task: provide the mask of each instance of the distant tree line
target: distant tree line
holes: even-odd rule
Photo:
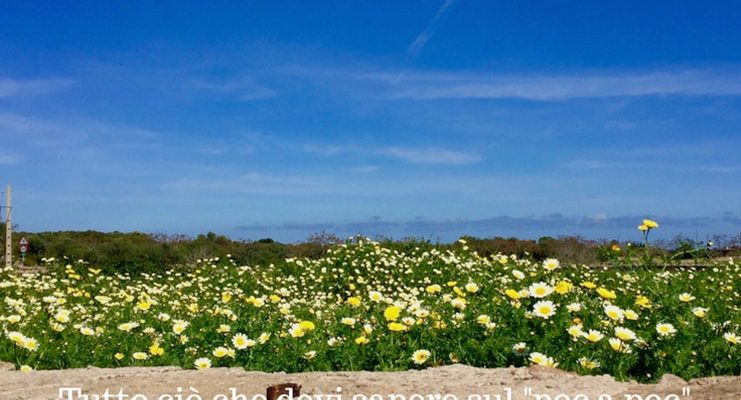
[[[218,257],[223,260],[228,256],[239,265],[261,265],[278,264],[290,257],[321,258],[331,246],[344,242],[334,234],[325,232],[316,233],[300,243],[281,243],[268,238],[257,240],[233,240],[226,236],[213,233],[202,234],[195,237],[157,233],[153,234],[137,232],[59,231],[55,232],[16,232],[14,236],[13,253],[17,261],[20,257],[17,241],[24,235],[29,241],[28,251],[25,256],[25,265],[41,265],[43,258],[53,257],[64,263],[82,260],[110,272],[127,272],[134,273],[160,270],[165,268],[192,264],[196,261]],[[567,263],[581,263],[586,264],[608,261],[615,248],[628,245],[612,241],[598,241],[573,236],[557,237],[543,237],[537,240],[498,237],[480,238],[465,236],[466,246],[484,257],[496,254],[514,254],[539,260],[552,257]],[[712,247],[680,237],[667,242],[659,242],[653,250],[664,256],[671,256],[677,259],[741,254],[738,238],[717,236]],[[396,240],[380,237],[375,237],[386,246],[401,251],[440,249],[445,250],[462,246],[460,242],[448,243],[434,243],[429,240],[414,238]],[[4,231],[4,224],[0,224],[0,228]]]

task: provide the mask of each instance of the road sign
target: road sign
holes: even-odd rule
[[[19,242],[19,249],[21,253],[26,253],[28,249],[28,240],[24,237],[22,237]]]

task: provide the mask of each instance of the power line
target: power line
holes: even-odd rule
[[[6,210],[6,232],[5,255],[5,267],[9,269],[12,265],[12,222],[11,218],[12,214],[12,189],[10,185],[7,185],[5,195],[5,200],[6,206],[4,207]]]

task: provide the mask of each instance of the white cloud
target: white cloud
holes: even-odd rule
[[[351,170],[356,172],[363,173],[370,173],[375,172],[380,170],[380,167],[375,165],[363,165],[365,166],[360,166],[352,168]]]
[[[276,97],[279,92],[259,82],[254,78],[245,75],[244,77],[232,80],[217,82],[197,79],[192,81],[192,85],[197,89],[218,93],[230,96],[237,100],[244,101],[262,100]]]
[[[437,147],[419,148],[413,148],[396,146],[380,148],[366,147],[359,147],[351,145],[329,145],[307,144],[303,146],[306,153],[317,154],[323,156],[334,156],[342,154],[351,153],[357,155],[378,155],[402,160],[410,163],[431,164],[470,164],[478,162],[482,160],[481,156],[477,154],[469,152],[457,151]]]
[[[359,94],[366,96],[418,100],[455,99],[520,99],[536,101],[561,101],[574,99],[642,97],[651,96],[741,96],[741,68],[733,67],[696,69],[677,68],[661,70],[641,70],[627,71],[605,70],[601,71],[589,70],[555,74],[533,73],[505,74],[483,71],[436,71],[373,69],[366,66],[344,67],[313,67],[296,66],[277,68],[275,73],[321,84],[331,83],[334,87],[349,88]],[[630,125],[623,123],[614,123],[612,128],[629,129]]]
[[[428,22],[427,26],[415,39],[409,46],[407,50],[408,53],[415,55],[419,53],[434,34],[439,26],[441,20],[449,9],[457,0],[446,0],[443,4],[437,11],[433,18]]]
[[[337,155],[341,153],[349,151],[351,147],[339,145],[329,145],[309,144],[304,145],[304,150],[306,153],[319,154],[317,155],[330,156]]]
[[[0,98],[33,95],[40,95],[50,93],[67,87],[71,85],[73,81],[66,79],[49,79],[27,80],[19,80],[4,78],[0,78]]]
[[[18,163],[20,161],[20,157],[16,155],[10,154],[0,154],[0,165],[10,165]]]
[[[478,162],[482,160],[481,156],[477,154],[466,152],[455,151],[439,148],[416,149],[400,147],[392,147],[379,150],[379,154],[413,163],[442,164],[469,164]]]
[[[99,144],[121,146],[133,146],[143,143],[148,143],[158,139],[162,134],[150,130],[89,119],[72,118],[46,119],[32,117],[6,112],[0,112],[0,127],[5,128],[4,131],[30,143],[34,145],[52,147],[73,147],[88,144]]]
[[[522,99],[540,101],[555,101],[584,98],[657,96],[741,96],[741,71],[680,70],[674,71],[651,72],[555,75],[503,75],[458,73],[420,74],[409,73],[405,75],[405,79],[394,87],[390,94],[394,98],[404,98],[422,100],[453,98],[478,99]]]
[[[600,159],[575,159],[567,162],[563,164],[565,167],[582,170],[611,169],[620,169],[635,168],[644,166],[644,163],[633,163],[626,161],[619,161]]]

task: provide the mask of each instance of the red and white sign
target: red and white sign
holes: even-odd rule
[[[19,242],[19,249],[21,253],[26,253],[28,249],[28,240],[24,237],[22,237]]]

